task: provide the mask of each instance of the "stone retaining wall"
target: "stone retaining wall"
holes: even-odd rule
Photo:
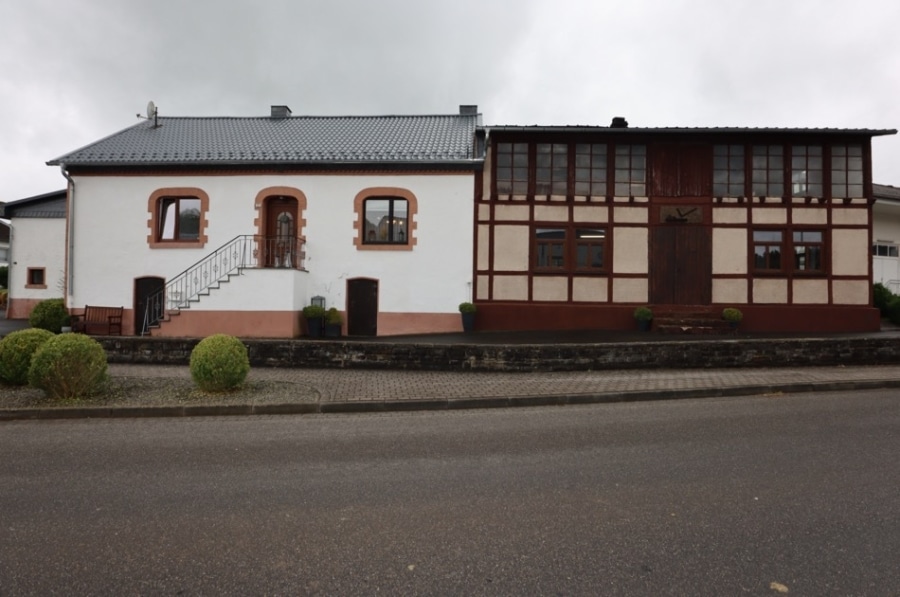
[[[900,364],[900,339],[893,337],[875,338],[853,338],[704,340],[619,343],[544,345],[414,344],[372,342],[289,340],[245,340],[253,367],[396,369],[452,371],[469,370],[494,371],[572,371],[646,368],[704,368]],[[188,364],[191,351],[199,340],[127,337],[103,337],[98,339],[106,350],[111,363]]]

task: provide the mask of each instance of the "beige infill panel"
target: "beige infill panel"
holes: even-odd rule
[[[754,207],[752,213],[753,223],[756,225],[778,225],[787,223],[787,212],[785,208],[761,207]]]
[[[494,237],[495,245],[493,269],[501,271],[527,271],[529,254],[529,227],[525,225],[518,226],[514,225],[499,225],[494,228]]]
[[[843,276],[868,275],[870,254],[868,229],[833,229],[832,234],[831,256],[832,260],[832,274],[836,276]]]
[[[530,211],[528,206],[522,205],[503,204],[495,206],[495,220],[500,221],[521,221],[526,222],[530,220]]]
[[[614,209],[614,219],[616,223],[648,223],[648,209],[644,207],[616,206]]]
[[[477,278],[477,293],[476,298],[479,300],[490,300],[489,290],[489,286],[490,276],[484,275],[478,275]]]
[[[613,242],[614,250],[613,273],[625,273],[646,274],[649,270],[648,256],[649,252],[648,241],[648,228],[615,227],[613,231]]]
[[[748,301],[748,284],[746,279],[713,279],[712,284],[712,302],[716,304],[746,304]]]
[[[793,285],[792,302],[795,304],[828,304],[828,281],[823,279],[819,280],[798,280],[794,279]]]
[[[869,290],[870,286],[867,280],[836,280],[832,282],[832,292],[834,304],[857,305],[869,305]]]
[[[574,209],[574,213],[573,218],[576,223],[606,223],[609,219],[609,208],[605,206],[576,206]]]
[[[590,278],[574,278],[572,284],[572,300],[576,302],[607,302],[608,288],[608,279],[592,277]]]
[[[853,225],[866,226],[868,223],[868,210],[860,208],[851,209],[841,208],[834,208],[832,212],[832,221],[834,225]]]
[[[537,301],[556,301],[563,302],[568,301],[568,278],[564,277],[553,277],[535,276],[532,281],[532,300]]]
[[[715,207],[712,211],[712,219],[714,224],[743,224],[747,222],[748,218],[748,212],[746,208],[730,207]]]
[[[712,274],[747,274],[748,254],[748,241],[746,229],[726,228],[714,228],[712,232]]]
[[[803,225],[827,225],[827,208],[811,208],[795,207],[792,212],[792,219],[794,224]]]
[[[490,205],[486,204],[479,204],[477,214],[478,212],[478,221],[489,221],[491,216],[490,213]]]
[[[528,300],[528,280],[527,276],[508,276],[496,275],[494,277],[493,300]]]
[[[567,222],[569,219],[569,210],[567,206],[547,205],[536,205],[534,209],[534,221]]]
[[[477,245],[478,249],[477,260],[477,266],[478,270],[485,270],[489,269],[490,261],[490,225],[479,225],[477,228]]]
[[[788,282],[784,279],[755,279],[753,282],[753,303],[758,304],[786,304],[788,301]]]
[[[649,287],[647,278],[617,278],[613,280],[613,302],[620,303],[647,303],[649,295]]]

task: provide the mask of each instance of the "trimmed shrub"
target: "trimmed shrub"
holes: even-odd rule
[[[47,341],[55,336],[45,329],[31,328],[12,332],[0,340],[0,381],[13,385],[28,385],[28,374],[34,353]]]
[[[60,333],[61,329],[69,315],[62,298],[56,299],[49,299],[42,301],[35,306],[30,315],[29,322],[32,327],[47,330],[56,334]]]
[[[896,325],[900,325],[900,296],[894,295],[885,309],[885,315],[890,322]]]
[[[192,351],[190,359],[190,369],[193,380],[201,390],[211,392],[221,392],[237,388],[243,383],[250,369],[248,350],[238,338],[223,334],[216,334],[200,341]]]
[[[882,317],[887,317],[889,305],[896,296],[886,287],[880,283],[875,283],[873,287],[873,305],[880,310]]]
[[[47,395],[54,399],[69,399],[87,396],[97,393],[106,379],[107,367],[107,356],[101,344],[92,338],[81,334],[61,334],[51,338],[40,347],[33,356],[28,376],[29,385],[44,390]]]

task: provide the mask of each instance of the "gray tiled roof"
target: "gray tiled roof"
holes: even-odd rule
[[[887,185],[873,184],[873,195],[876,200],[887,200],[900,202],[900,188]]]
[[[777,128],[727,127],[620,127],[569,125],[553,126],[531,125],[493,125],[482,128],[492,132],[535,133],[589,133],[606,132],[616,134],[635,134],[639,135],[654,134],[681,134],[724,135],[755,134],[849,136],[870,136],[892,135],[897,133],[897,129],[869,129],[809,128]]]
[[[460,115],[293,117],[159,117],[157,127],[152,120],[146,120],[103,139],[50,161],[47,165],[88,166],[184,165],[343,164],[455,164],[476,162],[482,158],[476,155],[475,135],[478,116],[473,114]]]

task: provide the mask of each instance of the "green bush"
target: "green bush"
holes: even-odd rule
[[[326,314],[325,308],[317,305],[306,305],[302,311],[304,316],[307,320],[311,319],[324,318]]]
[[[69,315],[62,298],[56,299],[49,299],[42,301],[35,306],[30,315],[29,322],[32,327],[47,330],[56,334],[60,333],[61,329]]]
[[[8,266],[2,266],[0,269],[0,287],[4,288],[8,288]]]
[[[741,311],[739,309],[730,307],[723,309],[722,316],[724,320],[733,323],[737,323],[741,321],[743,316]]]
[[[97,393],[106,379],[107,369],[107,356],[102,346],[94,339],[81,334],[61,334],[48,339],[34,354],[28,374],[29,385],[44,390],[47,395],[54,399],[69,399],[87,396]]]
[[[0,342],[0,381],[13,385],[26,385],[28,381],[28,373],[34,354],[42,344],[55,336],[45,329],[30,328],[13,332],[4,337]]]
[[[885,310],[885,315],[890,322],[896,325],[900,325],[900,296],[893,295]]]
[[[458,309],[460,313],[475,313],[477,310],[477,306],[470,302],[464,302],[459,304]]]
[[[249,359],[247,349],[239,339],[225,334],[217,334],[208,337],[199,342],[193,350],[190,359],[190,369],[193,380],[201,390],[212,392],[220,392],[229,390],[239,387],[244,381],[250,369]]]
[[[882,317],[888,317],[888,307],[895,295],[886,287],[880,283],[875,283],[873,287],[873,305],[880,310]]]

